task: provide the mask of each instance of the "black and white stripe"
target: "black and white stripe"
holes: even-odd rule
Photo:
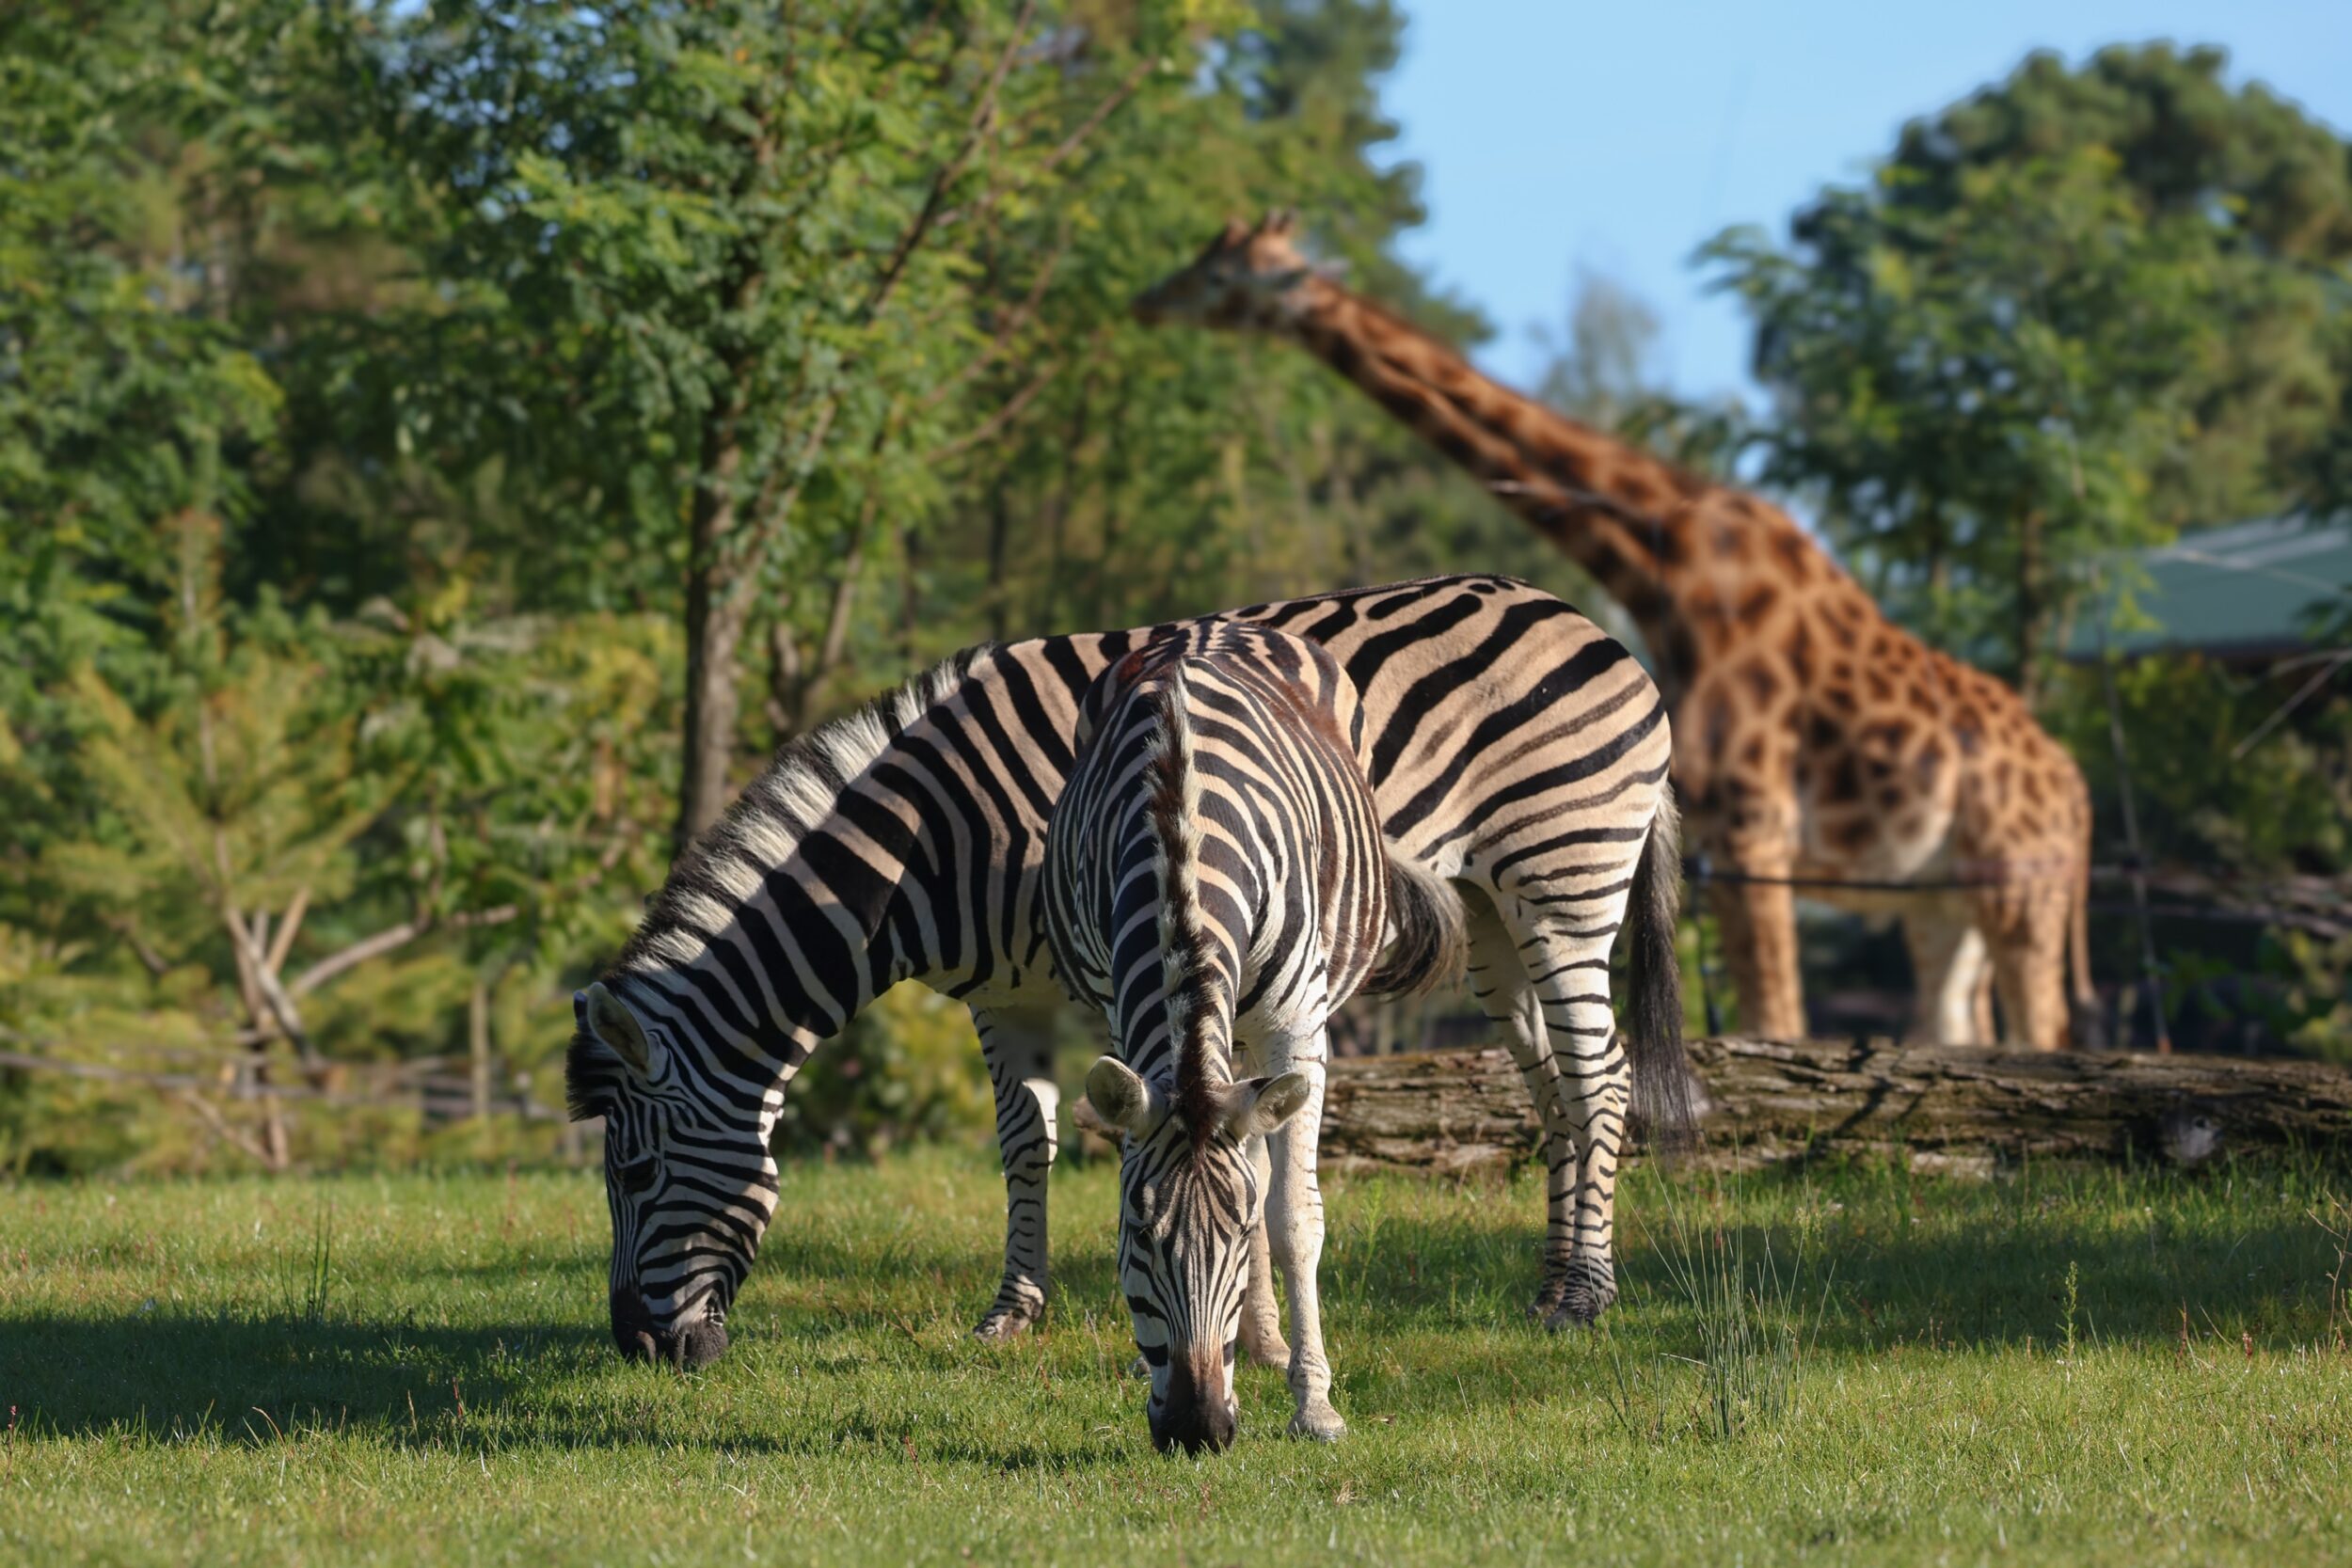
[[[1080,701],[1104,668],[1195,623],[978,647],[789,746],[677,866],[616,965],[583,995],[567,1069],[574,1112],[609,1117],[607,1180],[616,1236],[611,1280],[614,1334],[624,1351],[692,1364],[724,1348],[724,1315],[775,1209],[775,1171],[766,1145],[788,1082],[812,1053],[892,983],[914,977],[971,1005],[996,1092],[1009,1193],[1005,1282],[979,1331],[987,1338],[1021,1331],[1042,1311],[1046,1285],[1045,1177],[1056,1148],[1051,1020],[1063,1000],[1047,954],[1041,889],[1046,823],[1073,765]],[[1624,648],[1562,601],[1509,578],[1448,578],[1250,607],[1214,618],[1284,630],[1328,651],[1359,696],[1363,768],[1392,851],[1422,875],[1467,889],[1473,987],[1488,1012],[1505,1022],[1547,1127],[1552,1174],[1541,1307],[1556,1318],[1588,1319],[1613,1296],[1610,1225],[1629,1074],[1608,1002],[1607,957],[1633,890],[1671,887],[1674,861],[1666,804],[1667,723],[1657,688]],[[1636,1084],[1670,1117],[1682,1084],[1669,927],[1663,943],[1637,943]]]
[[[1364,726],[1355,689],[1327,650],[1289,634],[1240,623],[1210,623],[1129,655],[1098,679],[1082,707],[1078,758],[1049,823],[1045,861],[1046,929],[1061,977],[1109,1018],[1113,1048],[1088,1078],[1093,1111],[1122,1137],[1120,1273],[1152,1384],[1149,1427],[1161,1449],[1222,1449],[1235,1433],[1232,1367],[1252,1277],[1253,1236],[1282,1266],[1291,1299],[1295,1431],[1329,1440],[1344,1430],[1330,1405],[1313,1271],[1323,1234],[1314,1164],[1328,1015],[1365,981],[1389,930],[1391,865],[1359,756]],[[1425,973],[1384,977],[1404,987],[1459,969],[1461,904],[1443,884],[1400,904],[1443,927],[1406,935],[1397,946],[1424,956]],[[1271,1139],[1270,1177],[1262,1177],[1251,1147]],[[1272,1313],[1270,1280],[1253,1307],[1263,1329]],[[1259,1077],[1235,1081],[1237,1047]]]

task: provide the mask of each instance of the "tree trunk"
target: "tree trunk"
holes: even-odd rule
[[[2028,512],[2020,519],[2015,587],[2017,616],[2015,646],[2017,689],[2029,710],[2038,707],[2042,657],[2048,637],[2050,615],[2044,590],[2043,551],[2043,519],[2040,514]]]
[[[470,1115],[478,1120],[489,1116],[492,1069],[492,1044],[490,1016],[490,988],[486,979],[477,976],[471,989],[469,1005],[469,1023]]]
[[[732,410],[712,414],[714,424],[707,436],[703,481],[694,497],[687,602],[687,670],[681,785],[673,852],[680,853],[722,815],[729,798],[729,777],[739,709],[738,653],[748,612],[746,597],[735,590],[741,564],[731,547],[739,513],[734,488],[742,451],[731,435]]]
[[[1691,1044],[1706,1108],[1697,1164],[1718,1168],[1786,1165],[1815,1157],[1891,1156],[1917,1170],[1979,1175],[2026,1160],[2140,1158],[2194,1166],[2216,1154],[2326,1146],[2352,1135],[2352,1069],[2312,1061],[2116,1053],[2042,1053],[1853,1042],[1772,1043],[1726,1037]],[[1537,1132],[1521,1078],[1506,1051],[1485,1050],[1350,1058],[1330,1065],[1321,1148],[1327,1168],[1396,1168],[1454,1173],[1504,1166],[1534,1155]]]

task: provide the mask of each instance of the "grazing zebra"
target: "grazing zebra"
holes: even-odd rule
[[[572,1113],[607,1118],[606,1181],[615,1240],[610,1278],[612,1330],[625,1354],[697,1366],[724,1351],[726,1313],[776,1209],[776,1171],[767,1145],[789,1081],[816,1050],[894,982],[914,977],[971,1006],[993,1085],[1009,1190],[1003,1287],[976,1332],[987,1339],[1022,1332],[1046,1300],[1045,1177],[1057,1147],[1051,1024],[1064,998],[1050,971],[1040,895],[1045,823],[1071,768],[1079,699],[1106,666],[1183,625],[977,647],[787,746],[678,863],[612,969],[579,996],[566,1075]],[[1612,1212],[1629,1065],[1613,1032],[1605,971],[1640,854],[1674,865],[1665,784],[1670,736],[1658,689],[1624,648],[1561,600],[1505,578],[1443,578],[1251,607],[1217,617],[1283,629],[1329,650],[1360,695],[1365,770],[1395,856],[1468,887],[1471,987],[1488,1014],[1504,1022],[1546,1129],[1548,1227],[1536,1310],[1552,1322],[1587,1321],[1613,1300]],[[1687,1117],[1670,931],[1634,946],[1637,983],[1629,1030],[1638,1109],[1660,1127]]]
[[[1359,756],[1365,726],[1355,689],[1327,650],[1288,634],[1241,623],[1208,623],[1130,654],[1097,680],[1081,705],[1078,756],[1048,824],[1045,855],[1046,931],[1061,979],[1108,1016],[1116,1053],[1101,1057],[1087,1079],[1094,1114],[1123,1137],[1119,1269],[1152,1385],[1148,1419],[1155,1447],[1222,1450],[1236,1431],[1232,1368],[1249,1292],[1258,1354],[1277,1341],[1269,1278],[1250,1275],[1262,1220],[1290,1291],[1295,1433],[1331,1441],[1345,1430],[1331,1404],[1315,1285],[1324,1230],[1314,1167],[1328,1016],[1366,980],[1390,931],[1391,875],[1401,882],[1391,958],[1374,989],[1403,990],[1445,977],[1461,967],[1463,910],[1457,894],[1407,861],[1391,867]],[[1232,1064],[1239,1045],[1261,1076],[1236,1083]],[[1270,1182],[1257,1168],[1272,1141]]]

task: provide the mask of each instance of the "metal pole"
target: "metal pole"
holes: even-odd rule
[[[1716,995],[1707,937],[1708,910],[1703,895],[1693,914],[1697,963],[1703,1001],[1705,1028],[1708,1037],[1722,1037],[1724,1031],[1721,1013]],[[1693,891],[1708,887],[1711,880],[1708,857],[1703,852],[1692,859],[1688,869]]]
[[[2129,875],[2143,972],[2153,1009],[2156,1052],[2168,1054],[2173,1050],[2165,1013],[2161,973],[2153,936],[2144,858],[2137,816],[2112,657],[2107,641],[2107,626],[2114,607],[2111,594],[2099,624],[2099,657],[2111,746],[2116,770],[2129,866]]]

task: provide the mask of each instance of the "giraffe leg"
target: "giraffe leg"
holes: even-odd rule
[[[1525,1082],[1543,1131],[1542,1152],[1546,1173],[1547,1223],[1538,1288],[1528,1315],[1540,1321],[1549,1320],[1565,1299],[1574,1253],[1576,1174],[1574,1146],[1560,1092],[1560,1078],[1537,998],[1529,982],[1517,942],[1487,897],[1467,898],[1470,941],[1469,979],[1473,997],[1488,1018],[1503,1025],[1512,1054]]]
[[[2005,1043],[2038,1051],[2058,1051],[2066,1044],[2069,1017],[2065,983],[2068,903],[2061,890],[2048,886],[1995,891],[1985,902],[1998,905],[2004,915],[1992,944],[1995,984],[1999,993],[2007,1037]]]
[[[994,1093],[997,1130],[1007,1185],[1007,1226],[1003,1278],[995,1299],[974,1330],[975,1338],[993,1342],[1015,1338],[1041,1321],[1048,1285],[1047,1178],[1057,1150],[1057,1113],[1059,1094],[1052,1074],[1052,1021],[1049,1015],[1010,1014],[976,1009],[974,1015]]]
[[[1327,1044],[1322,1028],[1313,1031],[1269,1042],[1267,1068],[1272,1074],[1295,1071],[1308,1078],[1311,1087],[1304,1106],[1268,1138],[1272,1168],[1264,1220],[1274,1261],[1280,1267],[1291,1310],[1291,1353],[1288,1379],[1295,1404],[1290,1433],[1329,1443],[1344,1435],[1345,1423],[1329,1402],[1330,1367],[1323,1343],[1317,1275],[1325,1236],[1323,1209],[1316,1173],[1316,1154],[1325,1089]]]
[[[1985,942],[1969,910],[1937,905],[1906,914],[1902,927],[1913,964],[1916,995],[1914,1021],[1905,1039],[1914,1044],[1990,1045],[1994,1037],[1979,1017],[1990,974]]]
[[[1785,848],[1736,847],[1726,858],[1735,872],[1758,881],[1713,883],[1712,899],[1740,1005],[1741,1033],[1771,1040],[1802,1040],[1804,1031],[1793,892],[1783,880],[1791,874],[1793,860]]]

